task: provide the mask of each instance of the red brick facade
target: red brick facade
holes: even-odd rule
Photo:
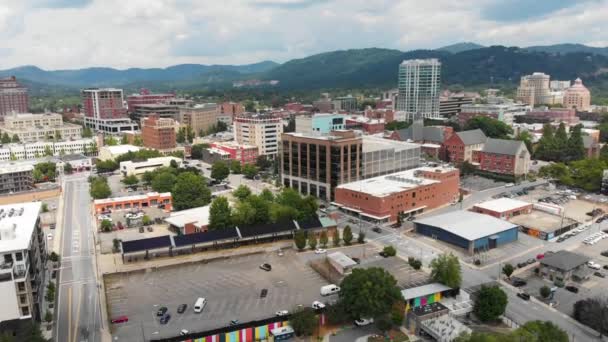
[[[165,118],[160,118],[157,116],[150,116],[142,120],[142,125],[141,129],[142,133],[142,139],[145,147],[161,150],[171,149],[176,147],[176,141],[175,122],[173,119]]]
[[[27,89],[19,84],[14,76],[0,79],[0,118],[12,112],[21,113],[28,113],[28,93]]]
[[[232,143],[212,143],[211,146],[217,148],[230,154],[230,159],[234,160],[238,160],[242,165],[247,164],[255,164],[257,160],[258,154],[258,150],[257,146],[243,145],[236,144]]]

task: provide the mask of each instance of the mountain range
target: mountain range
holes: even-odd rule
[[[231,87],[232,81],[249,79],[278,80],[280,89],[300,89],[305,90],[331,88],[387,87],[396,86],[398,65],[405,59],[424,58],[439,58],[442,63],[442,80],[444,84],[459,84],[467,86],[494,84],[514,84],[523,75],[538,71],[550,74],[553,79],[573,79],[580,76],[586,81],[595,82],[599,79],[603,80],[608,69],[608,48],[599,48],[576,44],[563,44],[522,48],[498,46],[485,47],[475,43],[466,42],[451,45],[432,50],[417,50],[405,52],[398,50],[375,48],[344,50],[328,52],[288,61],[282,64],[268,61],[245,65],[218,65],[184,64],[161,68],[132,68],[124,70],[103,67],[66,70],[47,71],[34,66],[26,66],[0,71],[0,77],[15,75],[34,91],[44,88],[48,89],[54,87],[64,90],[75,90],[85,87],[112,86],[133,89],[148,87],[154,90],[202,89]]]

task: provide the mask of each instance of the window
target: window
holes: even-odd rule
[[[17,283],[18,289],[19,292],[24,291],[26,290],[25,286],[25,282],[19,282]]]
[[[23,259],[23,253],[21,252],[17,252],[15,255],[17,261],[22,261]]]

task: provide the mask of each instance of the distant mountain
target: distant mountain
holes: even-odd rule
[[[537,46],[531,46],[524,49],[531,51],[544,52],[555,54],[581,53],[599,54],[600,55],[608,56],[608,48],[604,47],[605,48],[593,47],[588,46],[581,44],[555,44],[557,45]]]
[[[436,50],[448,52],[453,53],[458,53],[466,51],[484,48],[485,46],[476,43],[470,42],[461,42],[463,43],[458,43],[446,46],[436,49]]]
[[[153,68],[149,69],[133,68],[122,70],[110,68],[90,68],[71,70],[46,71],[34,66],[26,66],[0,71],[0,77],[15,75],[20,79],[24,79],[38,83],[71,87],[118,86],[141,82],[201,81],[218,78],[228,80],[246,77],[252,74],[262,73],[270,70],[279,64],[271,61],[264,61],[259,63],[244,65],[216,65],[184,64],[163,68]]]

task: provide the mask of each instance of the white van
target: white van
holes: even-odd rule
[[[206,299],[201,297],[199,297],[196,301],[194,305],[194,311],[195,313],[199,313],[202,312],[206,304]]]
[[[322,296],[326,296],[334,294],[340,292],[340,287],[336,286],[338,285],[331,284],[329,285],[328,285],[321,287],[320,292],[320,293]]]

